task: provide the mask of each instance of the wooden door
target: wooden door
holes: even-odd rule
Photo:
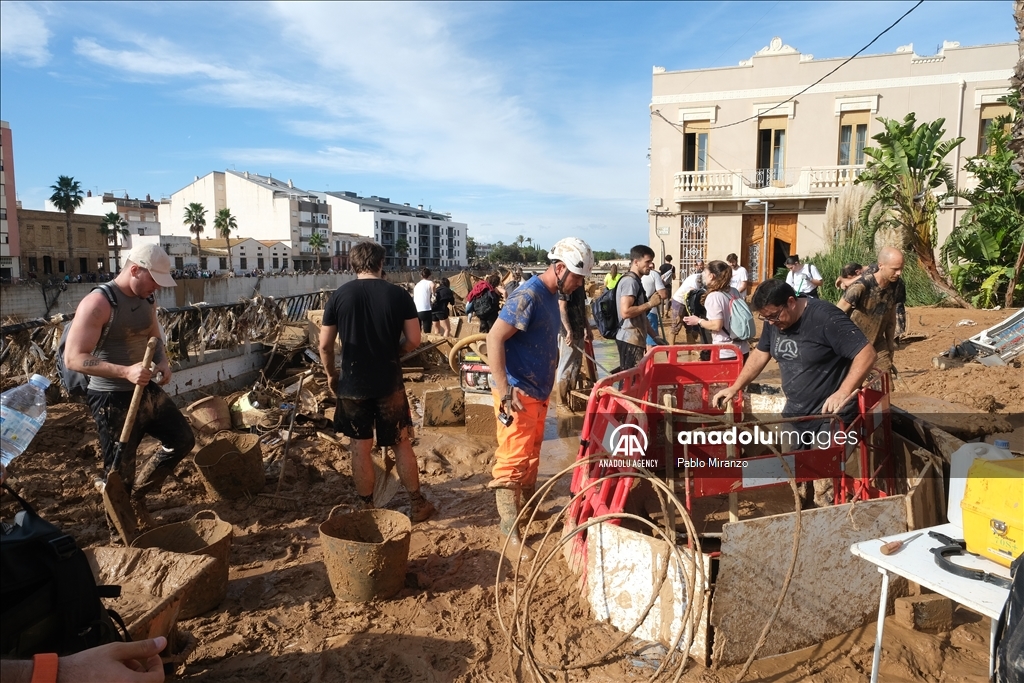
[[[770,214],[769,215],[767,250],[764,243],[764,214],[745,214],[743,217],[741,243],[740,264],[747,269],[752,281],[749,292],[753,292],[762,279],[763,258],[768,257],[768,278],[773,277],[778,268],[784,268],[786,258],[790,255],[797,253],[796,236],[797,214]]]

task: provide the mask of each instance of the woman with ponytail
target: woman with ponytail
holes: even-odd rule
[[[712,344],[730,344],[739,347],[744,363],[749,353],[749,344],[745,341],[733,339],[730,333],[730,308],[731,300],[742,296],[731,284],[733,270],[725,261],[715,260],[708,263],[703,273],[703,278],[707,291],[702,302],[707,312],[707,317],[688,316],[683,319],[686,325],[696,325],[711,332]],[[734,358],[735,354],[730,350],[722,350],[721,358]]]

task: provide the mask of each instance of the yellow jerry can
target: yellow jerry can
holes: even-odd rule
[[[1024,458],[1015,458],[1008,460],[994,460],[976,459],[969,469],[965,492],[961,503],[964,537],[968,550],[1008,567],[1012,561],[1024,551]]]

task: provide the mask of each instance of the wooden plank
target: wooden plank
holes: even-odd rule
[[[880,583],[877,568],[849,553],[851,544],[907,530],[905,496],[893,496],[881,499],[803,511],[798,559],[785,601],[758,657],[780,654],[816,644],[865,624],[877,617]],[[712,605],[710,621],[715,633],[711,658],[716,666],[744,662],[754,647],[777,602],[791,560],[795,513],[724,524],[720,563]]]
[[[667,556],[672,557],[664,540],[641,534],[606,522],[589,528],[587,535],[587,597],[598,621],[604,621],[621,630],[627,630],[634,625],[649,601]],[[633,635],[639,639],[671,645],[684,627],[682,619],[685,608],[688,581],[684,572],[692,572],[694,568],[692,551],[681,547],[684,563],[683,568],[672,558],[666,580],[649,614]],[[689,654],[702,663],[706,663],[709,652],[708,641],[709,592],[706,580],[698,589],[703,596],[703,607],[697,619],[697,626]],[[705,554],[701,556],[705,577],[710,577],[710,557]],[[692,625],[686,625],[686,633],[690,632]]]

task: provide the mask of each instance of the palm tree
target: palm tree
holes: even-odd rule
[[[318,231],[314,231],[309,238],[309,245],[313,252],[317,254],[318,269],[320,265],[320,255],[322,251],[327,245],[327,241],[323,234]]]
[[[409,249],[409,244],[405,238],[399,238],[395,243],[395,252],[402,260],[401,266],[405,266],[405,257],[407,256]]]
[[[117,211],[111,211],[103,216],[103,221],[99,227],[99,231],[106,238],[108,245],[112,247],[114,251],[115,263],[115,275],[120,269],[120,252],[123,241],[129,237],[131,232],[127,229],[128,223]]]
[[[204,231],[206,226],[206,210],[201,203],[192,202],[186,208],[184,214],[184,225],[188,226],[190,232],[196,236],[197,244],[197,254],[199,257],[199,268],[204,269],[203,259],[201,255],[201,235]]]
[[[68,257],[66,273],[71,274],[74,253],[72,229],[71,223],[73,215],[83,202],[80,183],[70,176],[58,176],[57,184],[51,185],[52,194],[49,201],[59,210],[66,214],[66,233],[68,252]]]
[[[522,235],[518,235],[516,239],[515,244],[521,248],[523,248],[522,247],[524,243],[524,236]]]
[[[238,230],[236,218],[232,215],[229,208],[223,208],[217,212],[214,225],[217,234],[226,239],[228,254],[228,268],[229,272],[233,271],[232,256],[230,238],[232,230]]]
[[[902,122],[892,119],[878,118],[886,129],[872,138],[878,142],[877,147],[865,147],[864,152],[870,159],[856,183],[872,183],[876,193],[862,206],[860,220],[870,240],[879,228],[892,228],[908,243],[915,253],[920,264],[935,286],[964,308],[973,308],[957,292],[940,269],[935,257],[937,237],[936,219],[939,203],[956,193],[951,167],[943,159],[963,142],[963,136],[942,141],[944,118],[917,126],[915,113],[907,114]]]

